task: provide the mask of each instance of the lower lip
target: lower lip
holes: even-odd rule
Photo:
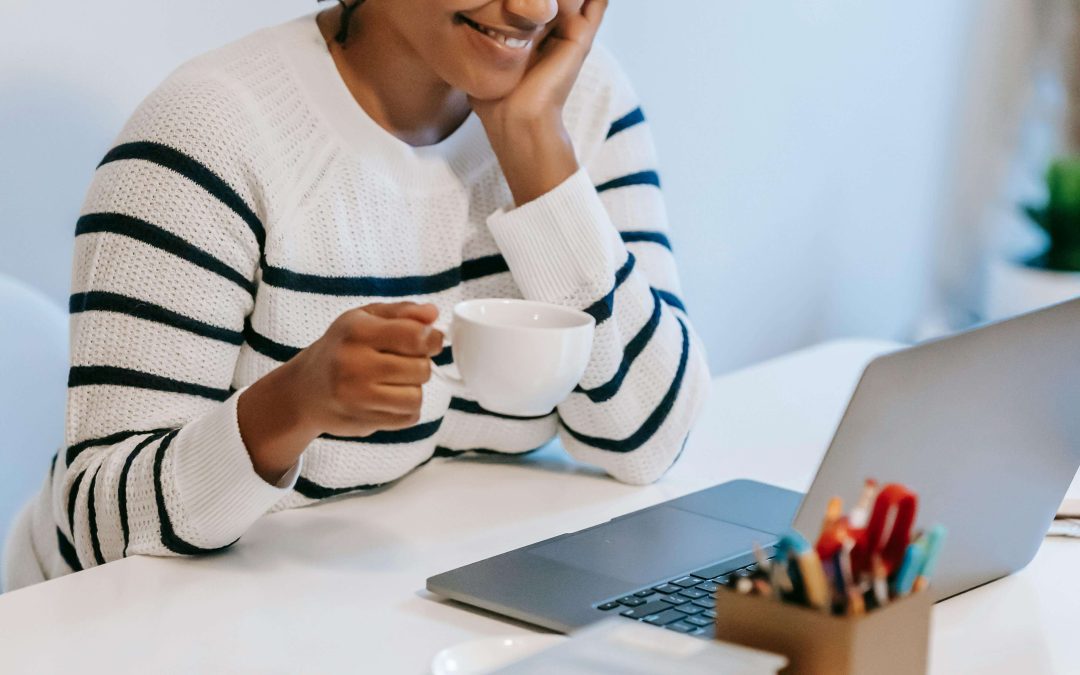
[[[519,48],[511,48],[503,44],[463,22],[459,21],[458,26],[470,35],[470,39],[474,46],[485,55],[486,59],[500,66],[509,67],[519,66],[526,61],[531,51],[531,47]]]

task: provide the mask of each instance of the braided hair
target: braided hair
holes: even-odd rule
[[[340,45],[344,46],[347,40],[353,13],[362,5],[365,0],[354,0],[350,3],[345,0],[337,0],[342,9],[338,31],[335,35],[334,40]],[[321,2],[324,0],[316,0]]]

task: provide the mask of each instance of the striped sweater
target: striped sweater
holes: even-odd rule
[[[70,313],[72,343],[65,448],[58,453],[42,492],[24,514],[8,550],[8,586],[19,586],[135,554],[188,555],[229,547],[260,515],[394,482],[436,457],[471,452],[525,453],[558,436],[569,454],[631,484],[649,483],[662,475],[678,456],[709,383],[703,352],[681,302],[650,134],[633,92],[612,58],[599,46],[591,54],[565,109],[565,120],[583,169],[542,198],[517,208],[476,115],[436,146],[412,148],[382,129],[352,100],[311,15],[256,34],[190,62],[174,73],[140,106],[98,168],[77,225]],[[598,320],[590,364],[577,390],[547,417],[521,418],[491,413],[436,378],[425,385],[420,423],[411,428],[359,438],[322,437],[311,444],[297,467],[275,486],[255,475],[235,420],[237,393],[317,339],[347,309],[374,302],[408,300],[434,303],[444,318],[458,301],[480,297],[522,297],[583,309]],[[449,348],[435,361],[452,361]]]

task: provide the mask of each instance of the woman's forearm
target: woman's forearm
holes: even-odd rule
[[[517,206],[531,202],[554,189],[578,171],[579,167],[572,141],[561,121],[552,115],[541,119],[501,120],[489,124],[488,135]]]
[[[240,432],[257,474],[270,484],[276,484],[294,466],[305,449],[321,432],[302,406],[301,388],[296,386],[294,374],[295,364],[286,363],[257,381],[241,394],[237,402],[237,416]]]

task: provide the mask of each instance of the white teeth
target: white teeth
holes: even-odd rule
[[[507,47],[513,49],[523,49],[529,47],[532,41],[528,39],[514,38],[474,23],[472,25],[489,37]]]

